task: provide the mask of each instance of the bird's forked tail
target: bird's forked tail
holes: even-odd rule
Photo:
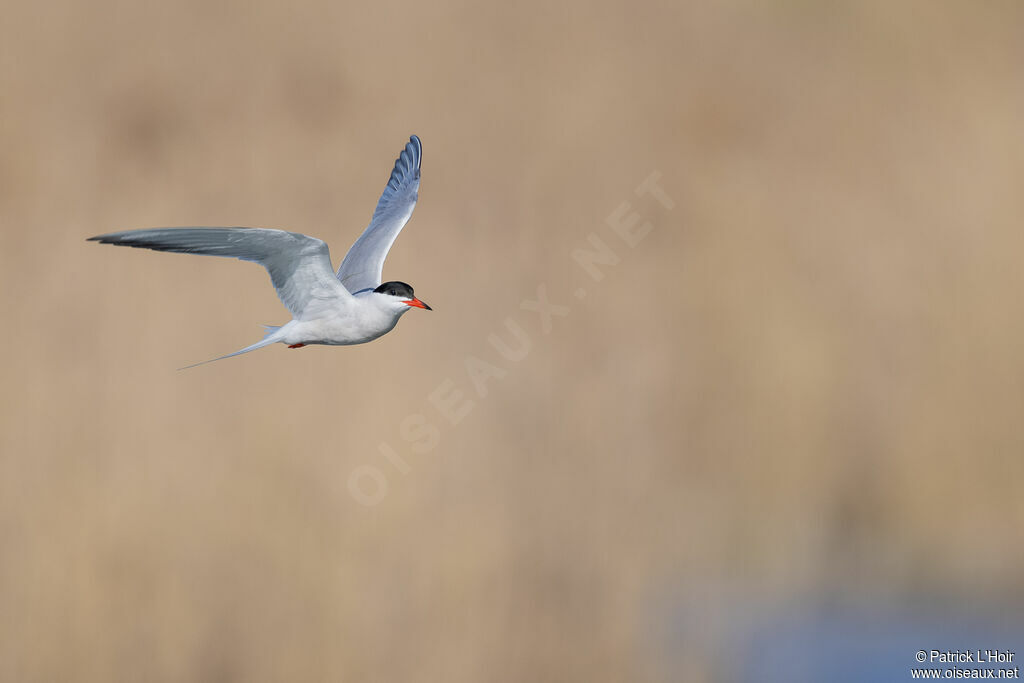
[[[188,369],[246,353],[269,345],[279,341],[277,334],[281,327],[278,326],[263,325],[267,332],[262,340],[256,343],[232,353],[179,368],[177,370],[183,370]]]

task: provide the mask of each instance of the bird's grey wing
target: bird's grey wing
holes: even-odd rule
[[[375,288],[381,284],[383,264],[389,250],[400,232],[411,216],[418,197],[422,151],[420,139],[413,135],[396,161],[386,187],[379,200],[370,223],[348,252],[337,273],[338,280],[352,293]]]
[[[352,300],[351,296],[334,276],[328,246],[321,240],[301,234],[271,229],[247,228],[189,228],[160,228],[112,233],[89,238],[100,243],[180,253],[200,254],[235,258],[260,264],[267,269],[280,299],[296,319],[314,318],[326,306]]]

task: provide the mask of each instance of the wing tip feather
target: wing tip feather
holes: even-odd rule
[[[392,190],[397,190],[406,179],[411,176],[415,180],[419,178],[422,155],[422,144],[417,135],[411,135],[410,140],[405,146],[394,163],[387,185]]]

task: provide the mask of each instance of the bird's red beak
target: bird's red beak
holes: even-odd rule
[[[415,298],[403,302],[410,307],[416,307],[421,308],[427,310],[432,310],[432,308],[428,305],[417,298]]]

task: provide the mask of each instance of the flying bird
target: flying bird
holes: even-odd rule
[[[433,309],[415,296],[412,286],[400,281],[382,282],[383,263],[394,241],[411,216],[418,198],[422,149],[421,140],[413,134],[398,158],[368,226],[349,250],[336,273],[333,268],[327,244],[322,240],[298,233],[272,229],[236,227],[199,227],[161,228],[118,232],[87,238],[101,243],[171,252],[229,257],[257,263],[267,269],[279,297],[294,319],[281,326],[265,326],[268,331],[261,341],[233,353],[186,367],[191,367],[235,356],[277,343],[299,348],[309,345],[351,345],[369,342],[393,330],[401,316],[412,308]]]

